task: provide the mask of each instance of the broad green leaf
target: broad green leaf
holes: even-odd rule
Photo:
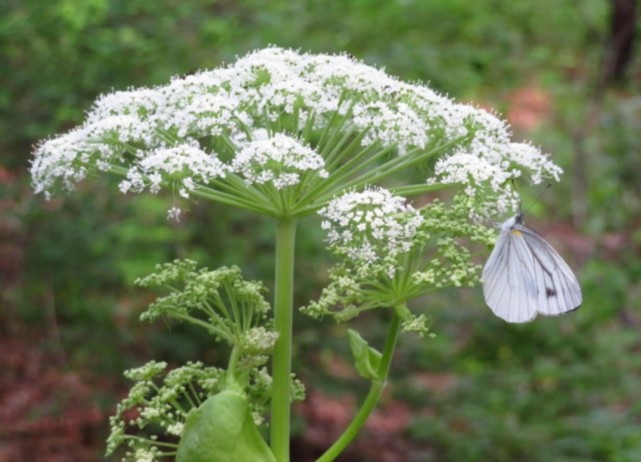
[[[260,434],[252,418],[248,401],[242,394],[232,391],[224,391],[207,399],[199,408],[193,411],[188,415],[183,433],[178,448],[176,462],[277,462],[268,446]]]

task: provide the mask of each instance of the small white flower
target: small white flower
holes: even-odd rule
[[[330,245],[337,253],[345,255],[356,262],[372,263],[381,261],[386,256],[395,256],[410,250],[413,238],[423,220],[422,216],[402,197],[392,195],[390,191],[380,188],[373,188],[360,192],[348,192],[330,202],[327,206],[318,212],[324,219],[322,227],[328,231],[327,239]]]
[[[153,89],[142,88],[140,89],[125,91],[118,91],[110,94],[102,95],[95,103],[88,115],[87,123],[92,124],[113,116],[127,116],[144,117],[157,111],[165,107],[165,99],[163,94]]]
[[[140,416],[145,419],[148,420],[156,419],[162,415],[162,412],[157,408],[148,406],[148,407],[143,408],[140,412]]]
[[[263,138],[263,133],[259,132],[259,138],[248,143],[237,155],[232,163],[233,170],[243,176],[247,182],[260,184],[271,183],[277,189],[281,189],[298,184],[303,173],[314,172],[322,178],[328,177],[328,173],[324,168],[323,158],[311,148],[303,145],[297,140],[285,134],[279,133],[270,138]]]
[[[467,149],[460,149],[448,156],[439,159],[436,163],[433,177],[428,179],[428,183],[438,182],[448,184],[464,184],[466,194],[471,197],[484,196],[481,202],[482,214],[488,216],[494,214],[502,215],[518,206],[518,197],[508,180],[522,176],[523,172],[527,172],[533,184],[538,184],[546,178],[558,180],[562,170],[532,145],[523,143],[499,142],[483,135],[473,140]]]
[[[140,448],[135,450],[134,458],[135,462],[155,462],[157,453],[158,452],[156,448]]]
[[[170,220],[174,220],[179,223],[182,210],[179,208],[175,207],[171,207],[168,211],[167,215],[167,219]]]
[[[227,167],[214,155],[203,151],[197,147],[190,145],[182,145],[169,148],[160,148],[150,152],[128,171],[126,180],[121,181],[120,188],[123,192],[131,191],[139,192],[148,187],[152,193],[156,193],[160,190],[163,181],[180,180],[183,187],[179,189],[179,193],[182,197],[189,198],[189,192],[195,188],[196,181],[206,184],[211,180],[225,177]]]
[[[272,350],[276,341],[278,338],[278,333],[271,331],[269,331],[262,326],[254,327],[246,331],[243,335],[243,348],[248,351],[254,353],[266,353]]]
[[[172,435],[181,436],[184,428],[184,423],[182,422],[175,422],[167,427],[167,432]]]

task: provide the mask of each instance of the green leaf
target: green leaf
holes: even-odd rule
[[[368,346],[368,342],[361,337],[359,333],[353,330],[349,329],[348,332],[350,346],[355,362],[355,366],[358,373],[364,378],[372,380],[375,380],[379,378],[378,370],[382,354],[375,349]]]
[[[176,462],[277,462],[261,435],[253,420],[248,402],[245,396],[239,393],[228,390],[208,398],[199,408],[191,412],[187,417],[184,431],[178,446]]]

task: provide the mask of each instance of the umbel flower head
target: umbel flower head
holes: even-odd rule
[[[144,287],[167,287],[170,293],[159,298],[141,315],[141,319],[152,321],[162,317],[175,319],[202,327],[216,338],[238,348],[243,355],[256,358],[246,360],[255,365],[263,365],[277,340],[277,335],[267,328],[269,324],[267,317],[271,307],[264,297],[265,288],[259,281],[248,281],[242,278],[240,267],[222,267],[212,271],[205,268],[197,269],[197,263],[191,260],[175,260],[174,262],[156,265],[156,272],[137,280],[136,283]]]
[[[371,188],[361,192],[348,192],[332,201],[318,213],[324,218],[321,227],[329,232],[327,239],[333,252],[352,260],[358,265],[372,265],[410,250],[419,226],[423,221],[423,217],[407,203],[405,198],[392,195],[390,191],[380,188]],[[392,265],[388,270],[388,274],[393,274],[396,268]]]
[[[339,261],[330,271],[330,284],[323,290],[319,299],[302,308],[304,313],[317,318],[331,316],[340,321],[348,320],[364,311],[379,308],[393,308],[400,317],[403,329],[423,335],[428,332],[428,321],[424,314],[415,315],[407,307],[408,302],[431,291],[445,287],[471,286],[478,282],[480,268],[472,260],[467,246],[471,243],[487,244],[494,239],[492,230],[468,220],[467,196],[459,195],[448,206],[436,199],[416,210],[404,198],[392,195],[389,191],[378,188],[357,192],[350,192],[338,197],[318,213],[323,217],[330,249]]]
[[[233,170],[242,174],[248,184],[260,184],[271,183],[273,187],[279,190],[289,186],[294,186],[298,184],[302,175],[306,172],[315,172],[319,177],[326,178],[328,173],[324,168],[323,158],[311,148],[303,145],[296,139],[283,133],[277,133],[272,137],[268,137],[265,131],[263,137],[257,137],[252,141],[245,144],[232,162]]]
[[[504,211],[515,204],[515,196],[506,181],[526,174],[535,184],[545,178],[557,178],[561,170],[535,147],[511,141],[507,125],[487,111],[453,101],[423,85],[406,83],[345,55],[314,55],[272,47],[248,54],[227,66],[179,78],[158,87],[119,91],[101,96],[89,111],[83,124],[67,133],[44,141],[36,148],[31,167],[35,189],[48,195],[60,184],[69,189],[95,171],[106,171],[121,175],[120,189],[127,193],[147,191],[155,193],[165,189],[184,198],[198,196],[273,216],[303,216],[324,207],[330,199],[349,189],[359,190],[387,178],[411,178],[397,173],[422,170],[427,175],[412,187],[415,193],[451,184],[462,185],[474,213],[486,215]],[[171,216],[178,216],[180,211],[173,207]]]

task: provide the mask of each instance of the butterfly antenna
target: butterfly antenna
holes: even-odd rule
[[[526,214],[533,206],[533,205],[540,201],[540,200],[543,195],[552,185],[551,183],[548,183],[543,191],[540,192],[528,207],[526,211]]]

